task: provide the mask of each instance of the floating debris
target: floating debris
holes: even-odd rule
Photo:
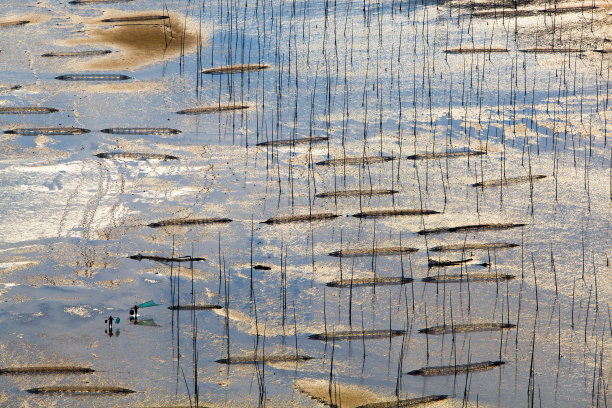
[[[30,106],[28,107],[0,107],[0,114],[43,114],[56,112],[59,110],[55,108],[43,107],[36,107]]]
[[[321,142],[326,141],[330,138],[327,137],[311,137],[307,138],[299,138],[289,139],[273,140],[259,143],[255,146],[290,146],[298,144],[309,144]]]
[[[212,304],[187,304],[183,305],[177,305],[169,306],[168,309],[171,310],[203,310],[218,309],[222,309],[222,305]]]
[[[238,65],[224,66],[206,69],[201,72],[204,74],[229,74],[256,71],[262,70],[270,68],[270,65],[264,64],[240,64]]]
[[[510,280],[515,279],[516,275],[504,274],[476,273],[464,274],[447,274],[435,276],[429,276],[422,279],[423,282],[434,283],[447,283],[476,282],[494,282],[502,280]]]
[[[228,223],[233,221],[228,218],[197,218],[195,219],[175,219],[165,220],[148,224],[148,227],[156,228],[170,226],[176,226],[199,225],[211,224],[222,223]]]
[[[289,362],[306,361],[314,359],[314,357],[307,356],[303,355],[291,354],[286,355],[282,355],[250,356],[238,356],[216,360],[217,363],[224,364],[245,364],[268,363]]]
[[[441,366],[424,367],[420,369],[411,371],[407,373],[408,375],[421,376],[444,376],[469,373],[473,372],[490,370],[506,363],[503,361],[484,361],[484,362],[464,364],[459,365]]]
[[[329,253],[330,256],[339,257],[350,257],[367,256],[371,256],[378,255],[376,256],[387,255],[394,255],[404,253],[410,253],[417,252],[419,248],[405,247],[383,247],[379,248],[350,249],[348,249],[333,252]]]
[[[429,258],[428,261],[428,266],[429,268],[438,267],[443,267],[460,265],[464,263],[471,262],[472,258],[463,259],[459,260],[437,260]]]
[[[149,260],[166,263],[171,262],[180,262],[201,261],[206,261],[206,258],[200,257],[182,256],[184,257],[167,257],[152,255],[143,255],[139,253],[139,254],[129,256],[129,258],[140,261],[144,259]]]
[[[82,51],[60,52],[51,52],[40,55],[43,57],[77,57],[92,56],[96,56],[105,55],[113,52],[110,50],[90,50],[86,51]]]
[[[459,151],[453,151],[436,153],[432,152],[426,153],[420,153],[408,156],[407,155],[407,159],[412,160],[434,159],[451,158],[473,156],[483,155],[487,152],[476,150],[461,150]]]
[[[101,153],[95,154],[96,157],[107,159],[118,159],[141,160],[150,160],[148,159],[157,160],[161,160],[165,161],[170,160],[176,160],[180,159],[176,156],[163,154],[147,153],[123,152],[105,152]]]
[[[14,367],[0,368],[0,375],[13,374],[49,374],[72,373],[90,373],[96,371],[93,369],[85,367],[69,366],[32,366],[30,367]]]
[[[398,399],[391,401],[371,403],[363,405],[361,405],[355,408],[390,408],[411,407],[447,399],[449,397],[446,395],[430,395],[432,396],[427,396],[408,399]]]
[[[181,110],[176,112],[178,114],[192,115],[199,114],[203,114],[220,112],[227,111],[240,110],[247,109],[251,106],[247,105],[240,105],[234,104],[232,105],[219,105],[202,107],[198,107]]]
[[[28,20],[17,20],[13,21],[8,21],[0,22],[0,28],[5,27],[19,26],[24,25],[30,23],[30,21]]]
[[[9,134],[14,134],[24,136],[51,135],[49,136],[58,135],[78,135],[85,134],[90,132],[90,130],[81,128],[71,127],[37,127],[35,128],[27,128],[11,129],[4,132],[4,133]]]
[[[273,269],[269,266],[265,265],[261,265],[257,264],[259,265],[253,265],[253,267],[252,268],[256,270],[269,270]]]
[[[459,226],[451,227],[442,227],[430,229],[425,229],[418,231],[418,234],[423,235],[451,232],[473,231],[480,230],[495,230],[508,229],[520,227],[527,225],[523,223],[500,223],[496,224],[476,224]]]
[[[453,244],[437,246],[430,248],[430,251],[435,252],[443,252],[460,251],[467,250],[490,249],[499,249],[514,248],[520,245],[513,243],[509,243],[501,242],[499,243],[475,243],[457,244]]]
[[[380,156],[351,157],[332,159],[321,161],[316,163],[316,165],[335,165],[339,166],[348,165],[360,165],[380,163],[390,161],[395,159],[397,157],[378,155]]]
[[[339,216],[331,213],[313,213],[315,214],[293,215],[289,216],[273,217],[261,223],[270,224],[276,224],[296,222],[315,221],[329,219],[333,219]]]
[[[495,331],[517,327],[515,324],[505,323],[475,323],[473,324],[466,324],[444,325],[434,326],[418,330],[420,333],[436,335],[455,333],[480,332],[483,331]]]
[[[119,74],[108,74],[100,73],[98,74],[69,74],[61,75],[54,78],[56,79],[66,81],[121,81],[133,79],[127,75]]]
[[[102,129],[101,132],[111,134],[137,135],[157,135],[174,134],[178,134],[182,132],[178,129],[166,128],[108,128],[106,129]]]
[[[329,287],[339,287],[337,288],[350,287],[374,286],[383,285],[399,285],[413,282],[413,278],[403,277],[378,277],[376,278],[361,278],[338,280],[332,281],[325,284]]]
[[[396,337],[404,334],[404,330],[393,330],[384,329],[380,330],[359,330],[339,331],[315,334],[309,336],[309,339],[318,340],[335,340],[339,341],[343,340],[364,339],[372,339]]]
[[[559,48],[549,47],[551,48],[545,47],[537,47],[533,48],[523,49],[519,50],[519,51],[527,53],[582,53],[586,52],[586,50],[574,48]]]
[[[530,177],[526,176],[512,177],[503,179],[489,180],[472,184],[473,187],[492,187],[510,184],[520,183],[527,182],[532,182],[536,180],[542,179],[548,177],[545,175],[535,175]]]
[[[351,197],[368,196],[387,195],[391,195],[396,194],[400,191],[395,190],[379,189],[373,189],[369,190],[342,190],[330,192],[320,193],[316,194],[316,197],[320,198],[343,197]]]
[[[424,215],[437,214],[440,212],[432,210],[412,209],[382,209],[380,210],[367,210],[353,215],[353,217],[367,218],[371,218],[391,216],[411,216]]]
[[[102,19],[101,22],[108,23],[138,22],[153,21],[160,20],[169,20],[169,15],[139,15],[137,16],[133,16],[119,17]]]
[[[27,390],[27,392],[36,394],[45,393],[59,393],[82,394],[121,394],[134,393],[135,391],[126,388],[110,386],[69,386],[49,386],[32,388]]]
[[[456,48],[450,48],[445,50],[446,53],[452,54],[475,53],[499,53],[508,52],[508,49],[504,47],[470,47],[466,48],[462,47]]]

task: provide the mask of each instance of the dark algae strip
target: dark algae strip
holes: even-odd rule
[[[239,64],[235,65],[223,66],[205,69],[201,72],[204,74],[227,74],[248,72],[257,71],[267,69],[271,67],[266,64]]]
[[[517,247],[520,245],[512,243],[499,242],[497,243],[477,243],[457,244],[453,244],[437,246],[430,248],[430,251],[435,252],[448,252],[468,250],[491,249],[504,249]]]
[[[434,326],[425,328],[419,330],[419,333],[430,334],[435,335],[455,333],[480,332],[485,331],[496,331],[506,329],[515,328],[516,325],[508,323],[474,323],[472,324],[466,324],[444,325]]]
[[[338,287],[336,288],[351,287],[373,286],[384,285],[399,285],[403,284],[410,283],[414,280],[412,278],[404,277],[380,277],[378,278],[361,278],[338,280],[332,281],[325,284],[329,287]]]
[[[331,213],[314,213],[316,214],[293,215],[289,216],[273,217],[263,222],[263,223],[268,224],[278,224],[295,222],[316,221],[320,220],[333,219],[339,216]]]
[[[152,15],[148,16],[133,16],[125,17],[109,18],[101,20],[101,22],[110,23],[133,22],[143,22],[147,21],[166,20],[170,19],[168,15]]]
[[[155,222],[148,224],[148,227],[157,228],[169,226],[177,226],[200,225],[227,223],[232,222],[232,220],[228,218],[196,218],[194,219],[172,219]]]
[[[309,336],[309,339],[316,340],[336,340],[338,341],[343,340],[368,339],[374,339],[396,337],[404,334],[404,330],[392,330],[359,330],[339,331],[315,334]]]
[[[69,366],[31,366],[29,367],[9,367],[0,369],[0,375],[13,374],[59,374],[64,373],[68,374],[73,373],[91,373],[96,370],[89,368],[85,367]]]
[[[232,105],[220,105],[190,108],[182,110],[175,112],[178,114],[189,115],[204,114],[220,112],[228,111],[241,110],[247,109],[251,106],[247,105],[240,105],[234,104]]]
[[[457,260],[437,260],[430,258],[428,260],[428,268],[441,267],[455,266],[472,261],[472,258],[463,259]]]
[[[408,399],[401,399],[390,401],[371,403],[363,405],[358,406],[355,408],[389,408],[412,407],[417,406],[447,399],[449,397],[446,395],[432,395],[428,396],[420,397]]]
[[[59,110],[55,108],[41,107],[0,107],[0,114],[43,114],[56,112]]]
[[[407,159],[413,160],[435,159],[465,157],[483,155],[487,153],[483,151],[471,150],[460,150],[462,151],[457,151],[441,152],[437,153],[433,152],[427,153],[420,153],[408,156],[407,155]]]
[[[429,229],[425,229],[418,231],[418,234],[423,235],[440,233],[453,232],[473,231],[484,230],[498,230],[515,228],[527,225],[523,223],[499,223],[497,224],[479,224],[467,225],[451,227],[444,227]]]
[[[6,134],[14,134],[24,136],[51,135],[80,135],[85,134],[90,132],[90,130],[82,128],[70,127],[37,127],[33,128],[25,128],[11,129],[4,132]]]
[[[437,214],[440,212],[432,210],[410,209],[382,209],[380,210],[366,210],[353,215],[353,217],[366,218],[373,218],[391,216],[411,216],[424,215]]]
[[[349,249],[336,251],[329,253],[330,256],[339,257],[356,257],[361,256],[384,255],[394,255],[404,253],[408,253],[417,252],[419,248],[405,247],[382,247],[380,248]]]
[[[492,187],[504,185],[509,184],[523,183],[537,180],[542,179],[548,177],[544,175],[535,175],[530,177],[528,176],[511,177],[502,179],[488,180],[472,184],[473,187]]]
[[[169,306],[168,309],[173,310],[204,310],[217,309],[221,309],[222,307],[221,305],[213,304],[185,304],[183,305],[177,305]]]
[[[150,159],[155,160],[161,160],[165,161],[170,160],[176,160],[180,159],[176,156],[163,154],[147,153],[125,152],[103,152],[95,154],[96,157],[107,159],[116,159],[139,160],[146,160]]]
[[[328,137],[311,137],[307,138],[282,139],[272,140],[258,143],[256,146],[290,146],[298,144],[309,144],[323,142],[328,140]]]
[[[108,128],[106,129],[102,129],[101,132],[111,134],[134,135],[155,135],[178,134],[182,132],[178,129],[166,128]]]
[[[32,388],[27,390],[30,393],[39,394],[62,393],[76,394],[80,395],[93,394],[123,394],[134,393],[135,391],[126,388],[110,386],[73,386],[68,385],[64,386],[49,386]]]
[[[199,257],[193,257],[189,256],[177,257],[174,258],[170,257],[159,256],[153,255],[144,255],[139,253],[139,254],[129,256],[129,258],[140,261],[144,259],[153,261],[166,263],[171,262],[180,262],[201,261],[205,261],[207,258]]]
[[[303,355],[291,354],[286,355],[277,355],[255,356],[238,356],[216,360],[217,363],[224,364],[244,364],[267,363],[289,362],[306,361],[314,359],[314,357],[307,356]]]
[[[99,73],[97,74],[67,74],[54,77],[58,80],[69,81],[121,81],[133,79],[131,77],[126,75],[120,74],[109,74]]]
[[[420,369],[411,371],[407,373],[408,375],[419,376],[445,376],[490,370],[503,365],[505,361],[484,361],[484,362],[444,366],[436,366],[424,367]]]
[[[95,56],[99,56],[109,54],[113,52],[110,50],[90,50],[86,51],[75,51],[53,52],[45,53],[40,56],[44,57],[76,57]]]
[[[28,20],[14,20],[16,21],[12,21],[0,22],[0,28],[5,27],[17,26],[24,25],[30,23],[30,21]]]
[[[399,193],[397,190],[379,189],[372,189],[370,190],[343,190],[335,191],[320,193],[316,194],[316,197],[321,198],[344,197],[376,196],[381,195],[391,195]]]
[[[316,163],[316,165],[335,165],[339,166],[348,165],[358,165],[373,164],[385,162],[390,161],[395,159],[391,156],[367,156],[365,157],[354,157],[338,158],[321,161]]]
[[[504,274],[480,273],[472,273],[468,274],[464,273],[465,274],[447,274],[427,277],[422,279],[423,282],[430,283],[447,283],[476,282],[496,282],[504,280],[511,280],[516,278],[516,275]]]

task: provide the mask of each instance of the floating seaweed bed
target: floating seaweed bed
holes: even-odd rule
[[[463,157],[483,155],[487,152],[476,150],[461,150],[459,151],[454,151],[434,153],[435,152],[424,153],[420,153],[408,156],[407,155],[407,159],[412,160],[434,159],[451,158]]]
[[[432,395],[428,396],[420,397],[408,399],[397,399],[392,401],[388,401],[371,403],[360,405],[355,408],[391,408],[410,407],[422,405],[447,399],[449,397],[446,395]]]
[[[329,192],[319,193],[315,196],[319,198],[344,197],[354,197],[367,196],[390,195],[396,194],[399,192],[396,190],[380,189],[371,189],[369,190],[342,190]]]
[[[342,340],[367,339],[374,339],[396,337],[404,334],[404,330],[393,330],[384,329],[380,330],[359,330],[339,331],[315,334],[309,336],[309,339],[316,340]]]
[[[430,276],[422,279],[423,282],[436,283],[447,283],[476,282],[495,282],[503,280],[510,280],[515,279],[516,275],[504,274],[478,273],[465,273],[461,274],[447,274],[435,276]]]
[[[82,395],[89,394],[126,394],[135,392],[133,390],[121,387],[107,386],[72,386],[69,385],[65,386],[49,386],[32,388],[27,390],[27,392],[37,394],[61,393],[78,394]]]
[[[510,184],[520,183],[527,182],[532,182],[536,180],[542,179],[548,177],[544,175],[534,175],[532,176],[522,176],[506,178],[502,179],[490,180],[480,182],[472,184],[473,187],[492,187]]]
[[[475,243],[457,244],[453,244],[437,246],[428,249],[433,252],[447,252],[468,250],[489,249],[502,249],[518,247],[520,245],[513,243],[498,242],[494,243]]]
[[[102,129],[101,132],[111,134],[136,135],[157,135],[178,134],[182,132],[178,129],[166,128],[108,128],[106,129]]]
[[[469,47],[467,48],[460,47],[456,48],[450,48],[445,50],[445,52],[450,54],[477,53],[499,53],[508,52],[508,49],[504,47]]]
[[[13,21],[8,21],[0,22],[0,28],[5,27],[19,26],[24,25],[30,23],[30,21],[28,20],[17,20]]]
[[[101,22],[108,23],[120,23],[141,22],[151,21],[164,20],[169,20],[169,15],[140,15],[138,16],[133,16],[119,17],[102,19]]]
[[[376,278],[359,278],[339,280],[332,281],[325,284],[329,287],[339,287],[337,288],[350,287],[374,286],[381,285],[399,285],[413,282],[413,278],[403,277],[378,277]]]
[[[96,157],[107,159],[117,159],[140,160],[146,160],[150,159],[155,160],[161,160],[165,161],[170,160],[176,160],[180,159],[176,156],[163,154],[147,153],[125,152],[105,152],[101,153],[95,154]]]
[[[556,6],[548,8],[537,10],[540,12],[550,14],[557,14],[577,12],[581,12],[594,10],[599,8],[598,6],[592,5],[567,6]]]
[[[412,209],[383,209],[381,210],[368,210],[353,214],[353,217],[366,218],[371,218],[391,216],[412,216],[423,215],[438,214],[439,212],[434,210]]]
[[[331,213],[314,213],[316,214],[293,215],[289,216],[273,217],[261,223],[270,224],[276,224],[296,222],[314,221],[330,219],[336,218],[339,216]]]
[[[56,112],[59,110],[55,108],[43,107],[34,107],[30,106],[28,107],[0,107],[0,114],[43,114]]]
[[[131,77],[126,75],[120,74],[108,74],[101,73],[97,74],[69,74],[61,75],[54,78],[58,80],[69,81],[123,81],[132,79]]]
[[[232,105],[219,105],[202,107],[198,107],[190,108],[182,110],[175,112],[178,114],[190,115],[201,114],[213,113],[227,111],[242,110],[247,109],[251,106],[247,105],[240,105],[234,104]]]
[[[463,264],[472,261],[472,258],[463,259],[459,260],[437,260],[430,258],[428,260],[428,266],[429,268],[438,267],[442,267],[455,266]]]
[[[253,267],[252,268],[256,270],[271,270],[272,268],[270,266],[266,265],[261,265],[257,264],[259,265],[253,265]]]
[[[423,235],[451,232],[476,231],[481,230],[495,230],[508,229],[520,227],[527,225],[523,223],[498,223],[496,224],[479,224],[467,225],[451,227],[442,227],[430,229],[425,229],[418,231],[418,234]]]
[[[194,219],[173,219],[156,222],[151,223],[146,226],[156,228],[171,226],[179,226],[198,225],[202,225],[224,223],[228,223],[233,221],[228,218],[198,218]]]
[[[212,304],[185,304],[183,305],[173,305],[168,307],[169,310],[203,310],[218,309],[222,309],[222,305]]]
[[[90,368],[85,367],[71,366],[27,366],[25,367],[14,367],[0,368],[0,375],[13,374],[60,374],[67,373],[65,374],[76,373],[91,373],[96,371]]]
[[[34,128],[23,128],[6,130],[4,133],[9,134],[14,134],[24,136],[51,135],[78,135],[85,134],[90,132],[90,130],[82,128],[70,127],[38,127]]]
[[[277,355],[253,356],[255,355],[247,356],[238,356],[216,360],[217,363],[224,364],[246,364],[267,363],[290,362],[306,361],[314,359],[314,357],[304,355],[292,354],[288,354],[286,355]]]
[[[321,161],[316,163],[316,165],[335,165],[339,166],[348,165],[358,165],[373,164],[385,162],[390,161],[395,159],[395,157],[389,156],[380,156],[350,157],[332,159]]]
[[[382,255],[393,255],[405,253],[410,253],[417,252],[419,248],[405,247],[382,247],[378,248],[349,249],[336,251],[329,253],[330,256],[339,257],[350,257]]]
[[[82,51],[60,52],[53,52],[45,53],[40,56],[44,57],[78,57],[95,56],[99,56],[109,54],[113,52],[110,50],[88,50],[86,51]]]
[[[480,323],[466,324],[444,325],[434,326],[425,328],[419,330],[419,333],[437,335],[443,334],[475,332],[490,331],[496,331],[506,329],[515,328],[516,324],[504,323],[496,323]]]
[[[257,146],[290,146],[298,144],[309,144],[323,142],[328,140],[328,137],[309,137],[307,138],[299,138],[287,139],[273,140],[257,143],[256,147]]]
[[[551,48],[545,47],[536,47],[534,48],[522,49],[518,51],[529,53],[583,53],[587,51],[583,49],[571,48],[559,48],[549,47]]]
[[[139,254],[129,256],[129,258],[140,261],[144,259],[159,262],[165,263],[172,262],[181,262],[202,261],[206,261],[206,258],[200,257],[182,256],[184,257],[168,257],[152,255],[143,255],[139,253]]]
[[[257,71],[266,69],[270,68],[270,65],[264,64],[239,64],[235,65],[216,67],[202,70],[202,74],[228,74],[248,72]]]
[[[469,373],[474,372],[490,370],[503,365],[505,361],[483,361],[485,362],[463,364],[457,365],[424,367],[420,369],[411,371],[407,373],[408,375],[419,376],[444,376]]]

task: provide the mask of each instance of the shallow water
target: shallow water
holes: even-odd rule
[[[200,406],[318,406],[331,392],[343,393],[342,406],[439,394],[451,396],[431,406],[537,406],[605,406],[608,389],[611,280],[609,260],[612,189],[612,151],[608,135],[609,54],[593,52],[609,43],[607,7],[554,14],[536,11],[551,4],[529,2],[519,18],[483,16],[470,17],[472,9],[458,2],[207,1],[203,3],[147,0],[80,4],[25,1],[16,6],[0,0],[6,12],[0,19],[0,107],[51,107],[57,113],[0,115],[2,130],[43,127],[76,127],[92,130],[82,135],[2,135],[0,143],[0,299],[3,303],[0,366],[78,365],[95,368],[92,374],[0,376],[2,406],[153,406],[194,404],[196,375]],[[405,375],[418,368],[499,360],[506,364],[491,371],[426,378]],[[128,395],[35,395],[26,389],[58,385],[118,386],[138,391]],[[431,326],[490,322],[517,324],[508,330],[427,336],[417,331]],[[315,356],[309,361],[270,363],[262,366],[217,364],[216,360],[254,353]],[[406,330],[406,336],[356,340],[314,341],[309,335],[346,330]],[[427,276],[462,273],[516,274],[517,279],[434,284],[420,281]],[[405,285],[327,287],[326,282],[376,277],[414,277]],[[526,223],[520,228],[459,231],[419,236],[422,229],[505,223]],[[238,64],[268,64],[271,68],[234,74],[198,75],[199,70]],[[124,81],[59,81],[56,76],[71,74],[120,74],[132,78]],[[418,247],[418,252],[355,257],[331,257],[328,253],[357,250],[377,254],[381,248]],[[433,210],[440,213],[366,218],[351,215],[381,209]],[[202,256],[206,261],[168,264],[127,258],[138,253],[163,257]],[[232,222],[213,224],[147,226],[161,221],[228,217]],[[100,20],[135,15],[170,15],[168,21],[106,23]],[[287,223],[262,223],[272,218],[328,213],[339,217]],[[172,312],[166,307],[176,304],[222,304],[223,309]],[[101,56],[42,57],[46,52],[113,50]],[[103,133],[106,128],[176,128],[179,132]],[[180,115],[182,109],[249,105],[247,109]],[[151,299],[164,305],[139,309],[141,325],[129,321],[129,308]],[[428,257],[440,261],[473,258],[470,262],[444,268],[428,268]],[[585,52],[528,53],[523,49],[552,47]],[[446,50],[507,48],[508,52],[450,53]],[[289,145],[278,140],[329,138],[320,143]],[[517,247],[477,249],[479,243],[513,243]],[[109,337],[104,320],[111,315],[121,319]],[[316,197],[321,193],[358,190],[361,195]],[[427,250],[447,244],[462,248],[454,253]],[[486,150],[483,156],[439,153]],[[383,155],[395,160],[345,160]],[[103,158],[94,155],[114,152],[137,153]],[[494,10],[493,4],[482,3],[474,10]],[[377,190],[397,190],[395,194],[366,194]],[[256,264],[272,266],[270,270],[250,269]],[[2,23],[23,20],[31,22],[13,26]],[[329,159],[336,165],[315,165]]]

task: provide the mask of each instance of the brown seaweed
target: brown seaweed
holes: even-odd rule
[[[96,56],[105,55],[113,52],[110,50],[89,50],[85,51],[75,51],[53,52],[45,53],[40,56],[44,57],[79,57],[92,56]]]
[[[462,54],[467,53],[465,54],[478,53],[497,53],[508,52],[508,49],[504,47],[470,47],[466,48],[462,47],[456,48],[450,48],[445,50],[446,53],[453,54]]]
[[[490,331],[496,331],[506,329],[515,328],[516,325],[508,323],[474,323],[472,324],[465,324],[445,325],[433,326],[422,329],[419,330],[419,333],[435,335],[458,333],[460,333]]]
[[[90,132],[90,130],[81,128],[73,127],[37,127],[33,128],[22,128],[6,130],[4,133],[7,134],[14,134],[24,136],[51,135],[49,136],[58,135],[80,135],[85,134]]]
[[[25,367],[12,367],[0,368],[0,375],[13,374],[60,374],[67,373],[65,374],[78,373],[90,373],[96,371],[93,369],[85,367],[71,366],[27,366]]]
[[[444,376],[462,374],[474,372],[490,370],[506,363],[503,361],[484,361],[484,362],[444,366],[436,366],[424,367],[420,369],[411,371],[407,373],[408,375],[419,376]]]
[[[104,152],[93,155],[100,158],[109,159],[117,159],[140,160],[161,160],[165,161],[170,160],[176,160],[180,159],[176,156],[163,154],[149,153],[123,152]]]
[[[396,400],[380,402],[364,404],[355,408],[389,408],[412,407],[447,399],[449,397],[446,395],[431,395],[427,396],[407,399],[396,399]]]
[[[411,216],[424,215],[437,214],[440,212],[433,210],[411,209],[382,209],[380,210],[366,210],[352,215],[353,217],[366,218],[373,218],[391,216]]]
[[[216,67],[202,70],[202,74],[228,74],[249,72],[262,70],[270,68],[270,65],[264,64],[239,64],[235,65]]]
[[[524,176],[512,177],[501,179],[489,180],[472,184],[473,187],[492,187],[510,184],[520,183],[527,182],[532,182],[536,180],[542,179],[548,177],[544,175],[534,175],[530,177],[528,176]]]
[[[587,51],[583,49],[573,48],[565,48],[543,47],[536,47],[534,48],[522,49],[518,51],[529,53],[583,53]]]
[[[88,394],[121,394],[134,393],[135,391],[123,387],[107,386],[89,386],[66,385],[62,386],[49,386],[32,388],[27,390],[27,392],[37,394],[62,393],[77,394],[81,395]]]
[[[593,10],[600,8],[594,5],[589,5],[567,6],[555,6],[557,5],[544,9],[540,9],[537,11],[549,14],[557,14],[577,12],[581,12]]]
[[[336,251],[329,253],[330,256],[339,257],[349,257],[370,256],[377,255],[375,256],[391,255],[395,255],[405,253],[410,253],[417,252],[419,248],[405,247],[380,247],[378,248],[348,249]]]
[[[331,213],[316,213],[312,214],[296,215],[287,216],[273,217],[261,223],[270,224],[276,224],[296,222],[316,221],[336,218],[339,216]]]
[[[270,266],[266,265],[262,265],[258,264],[259,265],[253,265],[253,269],[258,270],[271,270],[272,268]]]
[[[156,228],[170,226],[177,226],[198,225],[202,225],[222,223],[228,223],[233,221],[228,218],[197,218],[193,219],[173,219],[156,222],[151,223],[146,226]]]
[[[515,228],[520,227],[527,225],[523,223],[498,223],[496,224],[475,224],[459,226],[451,227],[442,227],[429,229],[425,229],[418,231],[418,234],[423,235],[434,234],[438,233],[471,231],[488,230],[498,230]]]
[[[184,257],[168,257],[152,255],[145,255],[138,253],[139,254],[129,256],[129,258],[140,261],[144,259],[159,262],[165,263],[174,262],[181,262],[202,261],[206,261],[206,258],[200,257],[182,256]]]
[[[257,143],[256,147],[257,146],[292,146],[298,144],[309,144],[327,141],[330,138],[326,137],[309,137],[305,138],[281,139],[273,140]]]
[[[231,105],[216,105],[212,106],[198,107],[190,108],[178,111],[175,113],[186,115],[204,114],[220,112],[247,109],[251,106],[247,105],[243,105],[233,104]]]
[[[472,258],[463,259],[459,260],[437,260],[430,258],[428,260],[428,266],[429,268],[438,267],[443,267],[460,265],[464,263],[471,262]]]
[[[108,3],[125,2],[129,2],[134,0],[72,0],[68,2],[70,3],[68,4],[85,4],[104,3]]]
[[[351,287],[373,286],[384,285],[399,285],[413,282],[413,278],[403,277],[378,277],[376,278],[359,278],[339,280],[328,282],[325,284],[329,287],[338,287],[336,288]]]
[[[388,338],[403,335],[405,330],[396,330],[382,329],[380,330],[359,330],[337,331],[310,335],[308,339],[317,340],[334,340],[339,341],[343,340],[366,339]]]
[[[224,364],[253,364],[270,363],[289,362],[306,361],[314,359],[314,357],[304,355],[290,354],[285,355],[270,355],[260,356],[262,355],[254,356],[255,355],[247,356],[237,356],[216,360],[217,363]]]
[[[108,23],[121,23],[142,22],[150,21],[165,20],[169,20],[169,15],[139,15],[137,16],[130,16],[110,18],[102,19],[101,22]]]
[[[15,90],[21,89],[23,87],[20,85],[1,85],[0,83],[0,92],[9,92]]]
[[[8,21],[0,22],[0,28],[5,27],[19,26],[24,25],[30,23],[30,21],[28,20],[17,20],[13,21]]]
[[[453,244],[437,246],[430,248],[430,251],[435,252],[448,252],[468,250],[489,249],[502,249],[518,247],[519,245],[514,243],[496,242],[494,243],[475,243],[457,244]]]
[[[184,304],[180,305],[173,305],[168,307],[169,310],[204,310],[217,309],[221,309],[222,307],[221,305],[213,304]]]
[[[91,74],[69,74],[61,75],[54,78],[58,80],[69,81],[123,81],[132,79],[131,77],[126,75],[120,74],[93,73]]]
[[[482,17],[486,18],[490,17],[497,18],[505,18],[526,17],[530,17],[538,15],[540,13],[536,10],[530,9],[526,9],[506,8],[508,9],[485,10],[473,12],[470,16],[477,17]]]
[[[434,283],[447,283],[476,282],[496,282],[502,280],[510,280],[515,279],[516,275],[504,274],[478,273],[448,274],[433,276],[429,276],[422,279],[423,282]]]
[[[178,134],[182,132],[178,129],[166,128],[108,128],[106,129],[102,129],[101,132],[111,134],[136,135],[157,135]]]
[[[344,197],[354,197],[367,196],[390,195],[396,194],[400,191],[395,190],[379,189],[372,189],[370,190],[342,190],[320,193],[314,195],[318,198]]]
[[[407,159],[412,160],[435,159],[449,158],[464,157],[482,155],[486,154],[486,151],[472,150],[459,150],[461,151],[456,151],[440,152],[436,153],[432,152],[424,153],[420,153],[408,156],[407,155]]]
[[[395,159],[397,157],[379,155],[377,156],[373,156],[349,157],[332,159],[321,161],[316,163],[316,165],[335,165],[339,166],[348,165],[360,165],[380,163],[390,161]]]
[[[55,108],[43,107],[39,107],[29,106],[27,107],[0,107],[0,114],[43,114],[56,112],[59,110]]]

